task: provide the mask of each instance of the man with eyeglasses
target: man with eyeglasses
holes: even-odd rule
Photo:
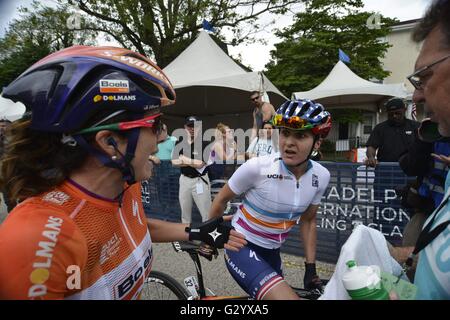
[[[275,110],[272,104],[262,101],[262,94],[258,91],[253,91],[250,96],[251,103],[254,108],[253,113],[253,127],[251,139],[252,141],[258,134],[258,130],[263,128],[263,123],[271,120],[275,114]]]
[[[416,104],[421,103],[425,105],[425,110],[430,116],[432,121],[438,123],[438,130],[441,136],[450,138],[450,0],[440,0],[433,3],[413,34],[413,40],[417,42],[423,42],[422,48],[415,64],[415,72],[406,78],[415,86],[413,100]],[[450,299],[450,262],[449,257],[450,243],[449,239],[450,229],[450,204],[449,200],[450,188],[450,175],[447,174],[443,201],[426,221],[415,247],[403,248],[403,254],[406,258],[412,251],[408,264],[417,253],[419,257],[414,282],[418,289],[416,299]],[[436,156],[448,164],[450,161],[450,157]]]

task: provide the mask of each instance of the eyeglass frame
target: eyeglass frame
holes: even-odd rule
[[[411,79],[414,77],[418,77],[420,80],[420,76],[417,76],[421,73],[422,73],[427,70],[439,63],[444,61],[448,58],[450,58],[450,54],[447,55],[435,61],[428,65],[423,67],[416,71],[412,74],[406,77],[416,90],[423,90],[423,86],[422,88],[423,83],[419,80],[418,81]]]
[[[122,122],[104,125],[96,126],[84,129],[77,132],[76,134],[81,134],[92,133],[104,130],[121,131],[128,130],[145,127],[152,128],[152,130],[155,135],[159,135],[161,133],[163,126],[162,117],[163,113],[158,113],[138,120]]]

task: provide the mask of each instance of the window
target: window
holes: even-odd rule
[[[373,124],[373,116],[371,115],[364,115],[363,122],[363,134],[368,135],[372,132],[373,127],[372,122]]]

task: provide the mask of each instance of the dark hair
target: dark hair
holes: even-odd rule
[[[429,8],[421,21],[415,29],[412,36],[413,41],[418,42],[425,40],[425,39],[435,27],[440,26],[442,27],[442,31],[445,36],[445,43],[442,44],[446,47],[450,47],[450,0],[436,0]]]
[[[0,119],[0,123],[4,123],[3,122],[11,124],[13,122],[7,119]]]

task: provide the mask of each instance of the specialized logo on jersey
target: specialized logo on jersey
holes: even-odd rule
[[[316,174],[312,174],[312,186],[318,188],[319,186],[319,180],[317,175]]]
[[[32,284],[28,292],[28,297],[33,298],[45,295],[47,292],[47,287],[44,283],[50,278],[50,268],[51,268],[54,250],[63,224],[63,219],[51,216],[50,216],[45,225],[45,229],[42,233],[42,235],[45,239],[43,241],[39,241],[38,245],[38,249],[35,254],[36,255],[36,259],[33,265],[34,270],[30,274],[29,278]]]
[[[55,203],[59,205],[61,205],[63,204],[70,199],[70,196],[65,193],[61,191],[52,191],[48,193],[43,197],[44,202],[45,201]]]
[[[139,212],[139,205],[137,201],[135,200],[133,200],[132,203],[133,216],[138,218],[139,223],[142,225],[144,225],[141,219]]]

